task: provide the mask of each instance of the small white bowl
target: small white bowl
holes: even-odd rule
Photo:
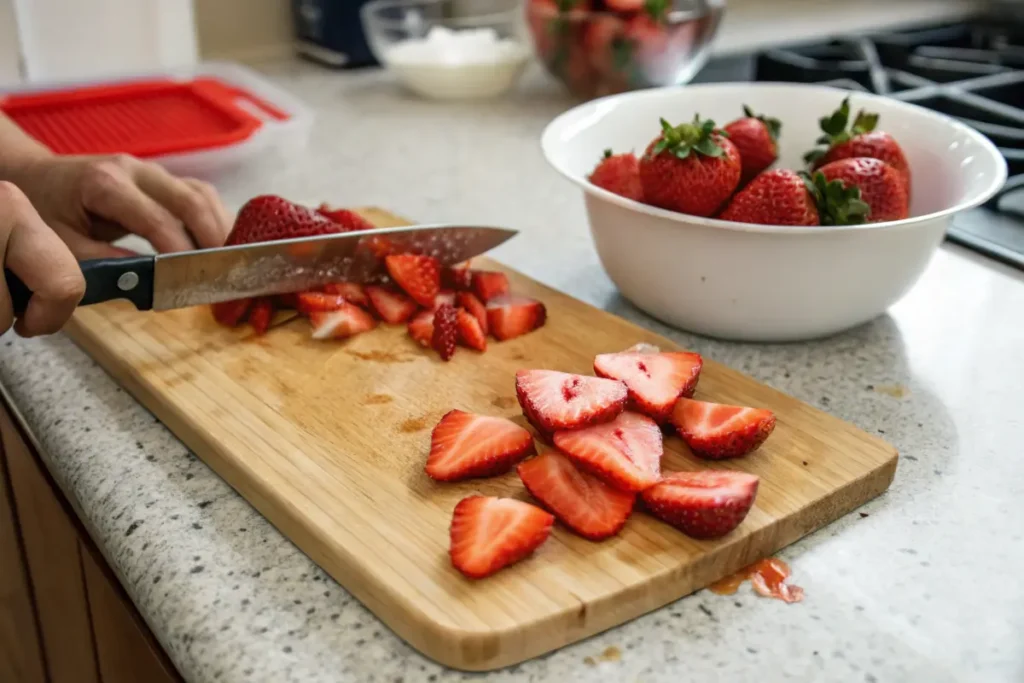
[[[591,233],[604,268],[624,296],[651,315],[673,326],[713,337],[749,341],[795,341],[827,336],[869,321],[900,299],[922,275],[954,215],[988,200],[1006,182],[1007,166],[995,146],[983,135],[947,116],[889,98],[812,85],[764,83],[727,83],[656,89],[622,94],[585,103],[557,117],[542,134],[542,149],[550,165],[583,189]],[[802,156],[820,135],[818,119],[834,110],[849,95],[853,112],[862,108],[880,113],[879,129],[894,135],[905,152],[912,171],[912,219],[856,226],[808,227],[762,226],[685,215],[631,201],[590,184],[586,179],[605,149],[642,154],[659,129],[659,117],[682,124],[698,113],[723,125],[741,115],[743,104],[783,121],[778,167],[803,169]]]

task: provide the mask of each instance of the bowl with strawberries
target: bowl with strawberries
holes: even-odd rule
[[[725,5],[724,0],[526,0],[527,24],[538,56],[549,72],[560,81],[575,95],[585,99],[638,89],[687,83],[700,69],[707,59],[711,41],[716,33]]]
[[[902,297],[923,273],[955,214],[991,199],[1006,180],[1006,162],[989,139],[950,117],[888,98],[815,85],[772,83],[725,83],[629,92],[588,102],[560,115],[542,135],[542,147],[549,164],[583,190],[589,225],[602,265],[623,295],[651,315],[674,326],[713,337],[750,341],[797,341],[832,335],[873,319]]]

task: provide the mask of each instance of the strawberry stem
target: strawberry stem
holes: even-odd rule
[[[714,121],[708,120],[702,122],[697,114],[692,123],[673,126],[665,119],[660,120],[662,131],[661,139],[653,149],[653,154],[657,155],[667,151],[678,159],[687,159],[693,151],[708,157],[717,158],[724,154],[722,147],[718,145],[713,136],[717,133]]]
[[[770,136],[773,141],[778,141],[781,134],[782,122],[776,118],[768,117],[763,114],[756,114],[748,105],[743,105],[743,109],[745,116],[759,120],[765,126],[768,131]]]
[[[670,0],[645,0],[644,9],[651,18],[657,21],[663,19],[670,5]]]
[[[799,173],[818,208],[821,224],[838,226],[864,224],[870,215],[870,206],[862,200],[860,188],[856,186],[847,187],[840,179],[828,181],[822,172],[816,172],[812,175],[805,172]]]
[[[826,154],[831,147],[848,141],[855,136],[871,132],[876,129],[879,119],[879,114],[859,111],[848,131],[847,127],[850,123],[850,106],[849,97],[845,97],[838,109],[828,116],[824,117],[819,120],[820,127],[824,134],[815,141],[817,145],[823,146],[810,151],[804,156],[804,161],[809,164],[813,164]]]

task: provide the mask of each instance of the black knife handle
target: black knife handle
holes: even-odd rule
[[[86,282],[86,292],[79,306],[85,306],[118,299],[126,299],[132,302],[138,310],[149,310],[153,308],[155,256],[138,256],[137,257],[102,259],[84,261],[79,264]],[[33,293],[10,269],[5,269],[4,274],[15,317],[22,316]]]

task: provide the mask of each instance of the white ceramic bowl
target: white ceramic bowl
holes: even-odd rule
[[[761,83],[727,83],[646,90],[595,100],[568,111],[549,124],[541,141],[548,162],[583,190],[590,227],[602,265],[625,297],[654,317],[679,328],[719,338],[752,341],[796,341],[830,335],[873,319],[904,295],[924,271],[955,213],[984,203],[1005,183],[1006,163],[989,139],[949,117],[884,97],[812,85]],[[820,117],[834,110],[848,94],[854,112],[861,108],[881,114],[879,128],[897,137],[912,169],[912,219],[857,226],[811,227],[761,226],[684,215],[628,200],[590,184],[586,178],[606,148],[642,153],[658,131],[659,116],[681,124],[698,113],[723,125],[740,115],[744,104],[783,121],[778,167],[801,169],[803,153],[815,145]]]

